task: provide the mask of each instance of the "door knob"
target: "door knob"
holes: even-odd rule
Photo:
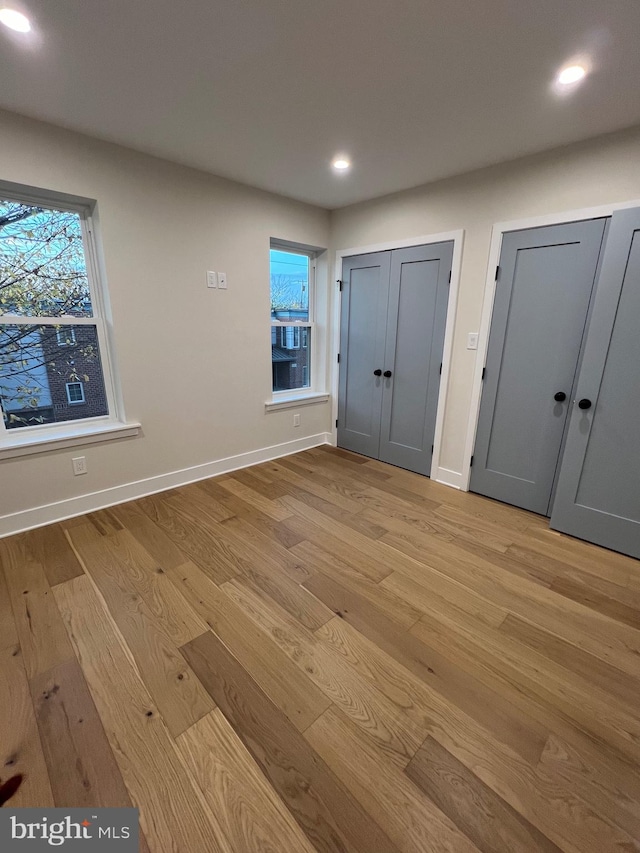
[[[373,372],[375,376],[380,376],[382,375],[382,371],[381,369],[377,369],[373,371]]]
[[[554,396],[554,400],[558,402],[562,402],[566,400],[566,393],[561,391],[557,392],[556,392]]]
[[[392,376],[392,371],[388,370],[385,370],[383,376],[384,374],[384,377],[388,378]]]
[[[586,398],[582,398],[578,403],[578,407],[583,410],[587,410],[591,408],[592,404],[591,400],[590,400]]]

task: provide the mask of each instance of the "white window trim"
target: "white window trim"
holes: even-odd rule
[[[99,265],[95,230],[92,215],[96,203],[91,199],[0,181],[0,195],[9,199],[53,209],[70,211],[79,213],[93,316],[89,317],[64,316],[49,318],[0,315],[1,319],[14,325],[90,325],[96,327],[109,416],[7,430],[0,415],[0,460],[66,447],[137,435],[141,429],[141,423],[126,423],[119,388],[116,384],[113,356],[108,325],[107,284]]]
[[[45,436],[41,433],[37,435],[25,434],[18,436],[13,436],[0,446],[0,460],[3,460],[55,450],[102,442],[117,439],[137,436],[141,430],[141,424],[136,422],[128,423],[118,423],[104,419],[99,423],[95,423],[96,417],[86,421],[61,422],[55,434],[49,434]],[[32,431],[40,429],[40,427],[32,427]],[[16,430],[6,431],[12,434]]]
[[[293,393],[288,396],[280,397],[280,393],[285,394],[289,392],[280,392],[274,393],[274,399],[265,403],[265,411],[268,413],[290,408],[297,408],[303,406],[320,403],[326,403],[330,398],[330,393],[310,392],[305,388],[303,393],[301,388],[301,393],[293,394]]]
[[[330,396],[319,391],[314,384],[319,373],[318,347],[314,337],[317,290],[316,274],[317,268],[316,260],[318,251],[307,246],[271,239],[269,248],[304,255],[309,258],[309,320],[293,320],[271,321],[271,328],[295,327],[294,332],[298,330],[298,346],[294,349],[300,349],[301,340],[300,329],[307,328],[311,339],[311,359],[309,365],[309,374],[313,384],[299,389],[276,391],[271,390],[271,399],[264,404],[267,412],[288,407],[297,403],[304,404],[319,402],[325,402]],[[278,339],[281,340],[282,331]]]

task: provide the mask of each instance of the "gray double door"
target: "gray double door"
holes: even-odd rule
[[[343,260],[338,428],[338,446],[426,475],[430,473],[444,339],[453,248],[452,241],[351,257]]]
[[[551,517],[551,527],[640,558],[640,337],[637,330],[640,313],[640,209],[616,212],[613,217],[515,232],[504,237],[491,327],[471,479],[471,490]]]

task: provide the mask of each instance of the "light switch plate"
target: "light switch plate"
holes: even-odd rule
[[[467,344],[467,350],[477,350],[478,346],[478,335],[477,331],[472,333],[468,333]]]
[[[218,289],[227,289],[227,277],[225,272],[218,272]]]
[[[218,285],[217,282],[217,273],[213,271],[207,271],[207,287],[216,289]]]

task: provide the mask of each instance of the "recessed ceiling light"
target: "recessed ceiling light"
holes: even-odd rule
[[[18,32],[25,33],[29,32],[31,29],[31,25],[29,19],[22,13],[12,9],[6,8],[2,8],[0,11],[0,22],[7,27]]]
[[[584,66],[580,65],[571,65],[561,70],[557,78],[557,82],[562,85],[571,85],[577,83],[585,77],[587,72]]]
[[[332,162],[332,167],[337,170],[342,172],[348,170],[351,165],[350,161],[344,156],[341,155],[334,158]]]

